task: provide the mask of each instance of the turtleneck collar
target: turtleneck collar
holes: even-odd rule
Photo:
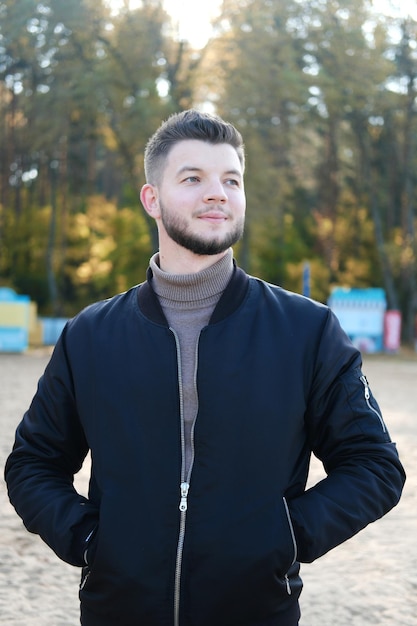
[[[152,284],[154,290],[160,299],[164,300],[172,306],[179,305],[195,305],[202,304],[213,298],[218,298],[222,294],[231,278],[233,273],[233,253],[231,248],[223,257],[211,266],[197,273],[183,274],[170,274],[161,270],[159,266],[159,255],[157,252],[150,260],[150,267],[153,273]]]

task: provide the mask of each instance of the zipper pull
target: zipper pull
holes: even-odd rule
[[[287,592],[288,595],[292,595],[292,592],[289,579],[288,574],[284,574],[286,575],[284,576]]]
[[[179,508],[180,511],[185,512],[187,509],[187,499],[189,488],[189,483],[185,482],[181,483],[180,488],[181,498]]]
[[[367,380],[365,375],[361,375],[360,379],[364,386],[365,392],[365,399],[368,400],[370,399],[370,393],[369,384]]]

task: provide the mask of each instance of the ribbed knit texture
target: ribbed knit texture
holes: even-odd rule
[[[197,361],[197,348],[199,335],[202,328],[207,325],[214,309],[223,292],[231,278],[233,271],[233,253],[230,249],[226,255],[214,264],[200,272],[180,275],[166,273],[160,269],[158,252],[150,259],[150,266],[153,273],[152,286],[158,297],[165,315],[170,326],[175,332],[178,337],[180,349],[181,371],[186,449],[185,462],[185,478],[189,471],[192,459],[192,432],[198,409],[198,398],[195,380]]]

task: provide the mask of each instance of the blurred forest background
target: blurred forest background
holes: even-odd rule
[[[417,22],[411,16],[385,16],[368,0],[224,0],[205,46],[197,49],[178,37],[178,28],[160,0],[143,0],[138,9],[125,0],[116,14],[103,0],[0,0],[0,284],[32,297],[42,314],[70,316],[90,302],[126,289],[143,280],[149,258],[157,246],[154,228],[139,205],[138,191],[143,183],[143,151],[147,139],[170,113],[191,107],[217,112],[240,128],[246,142],[248,211],[246,235],[235,251],[239,262],[249,272],[300,293],[304,263],[311,263],[311,296],[325,303],[333,285],[384,287],[390,308],[402,310],[405,342],[413,339],[417,305],[417,243],[416,238],[417,164]],[[200,20],[196,4],[194,20]]]

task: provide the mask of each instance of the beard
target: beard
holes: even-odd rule
[[[207,239],[192,233],[188,229],[186,221],[180,216],[176,215],[171,215],[160,202],[161,219],[163,226],[171,239],[182,247],[192,252],[197,255],[204,256],[216,255],[225,251],[241,239],[244,231],[244,219],[243,217],[236,222],[234,228],[222,237],[216,237],[211,239]]]

